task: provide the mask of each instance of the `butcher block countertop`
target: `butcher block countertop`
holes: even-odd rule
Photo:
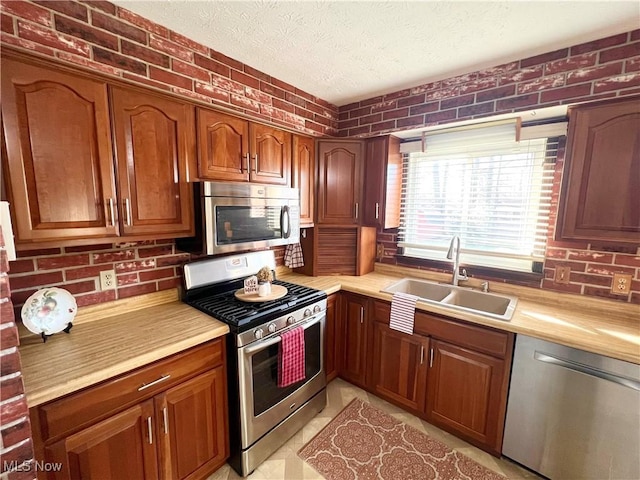
[[[228,326],[180,301],[177,289],[173,289],[93,306],[79,308],[70,334],[58,333],[50,337],[43,343],[41,337],[33,334],[20,324],[20,350],[24,385],[27,402],[30,408],[87,387],[224,335],[229,332]]]
[[[417,309],[503,330],[534,337],[618,359],[640,364],[640,309],[639,305],[515,286],[497,282],[490,282],[490,291],[518,297],[517,307],[511,321],[504,321],[417,301]],[[435,273],[402,267],[377,264],[374,272],[361,276],[334,276],[312,277],[294,273],[287,273],[278,277],[283,280],[323,290],[330,294],[341,290],[360,294],[391,302],[392,295],[379,291],[388,285],[404,277],[421,278],[447,283],[451,282],[451,275]],[[470,283],[461,281],[460,286],[479,286],[480,280]]]

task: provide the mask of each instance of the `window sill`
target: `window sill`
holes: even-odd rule
[[[514,271],[482,266],[460,264],[460,268],[466,268],[469,278],[479,278],[486,280],[529,287],[539,288],[544,275],[540,273]],[[412,257],[398,255],[396,258],[397,265],[401,266],[432,270],[440,272],[452,273],[452,262],[423,259]]]

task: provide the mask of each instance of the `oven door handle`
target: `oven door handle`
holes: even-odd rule
[[[244,349],[244,353],[247,355],[250,355],[258,351],[273,345],[281,341],[281,336],[280,335],[261,341],[256,345],[252,345]],[[301,325],[303,328],[305,330],[317,323],[322,319],[323,315],[319,315],[319,316]]]
[[[282,237],[286,239],[290,237],[291,233],[291,226],[290,209],[288,205],[284,205],[281,210],[280,223],[281,230],[282,234]],[[286,228],[284,227],[286,222]]]

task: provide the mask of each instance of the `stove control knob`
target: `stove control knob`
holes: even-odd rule
[[[287,321],[287,324],[290,325],[294,324],[295,322],[296,321],[294,316],[289,316],[286,321]]]
[[[306,317],[311,316],[312,313],[310,309],[306,308],[308,309],[305,309],[303,314],[305,318]]]
[[[263,328],[259,328],[254,331],[254,335],[256,339],[260,339],[263,337],[264,333],[262,329]]]
[[[315,313],[319,313],[321,311],[321,307],[319,305],[315,305],[317,306],[314,306],[313,311]]]
[[[276,327],[275,323],[270,323],[267,328],[270,333],[274,333],[276,331]]]

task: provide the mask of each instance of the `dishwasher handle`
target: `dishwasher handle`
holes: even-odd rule
[[[535,351],[534,354],[534,359],[542,362],[560,366],[572,370],[601,379],[609,381],[632,389],[640,392],[640,381],[635,380],[580,363],[573,361],[556,357],[552,355]]]

